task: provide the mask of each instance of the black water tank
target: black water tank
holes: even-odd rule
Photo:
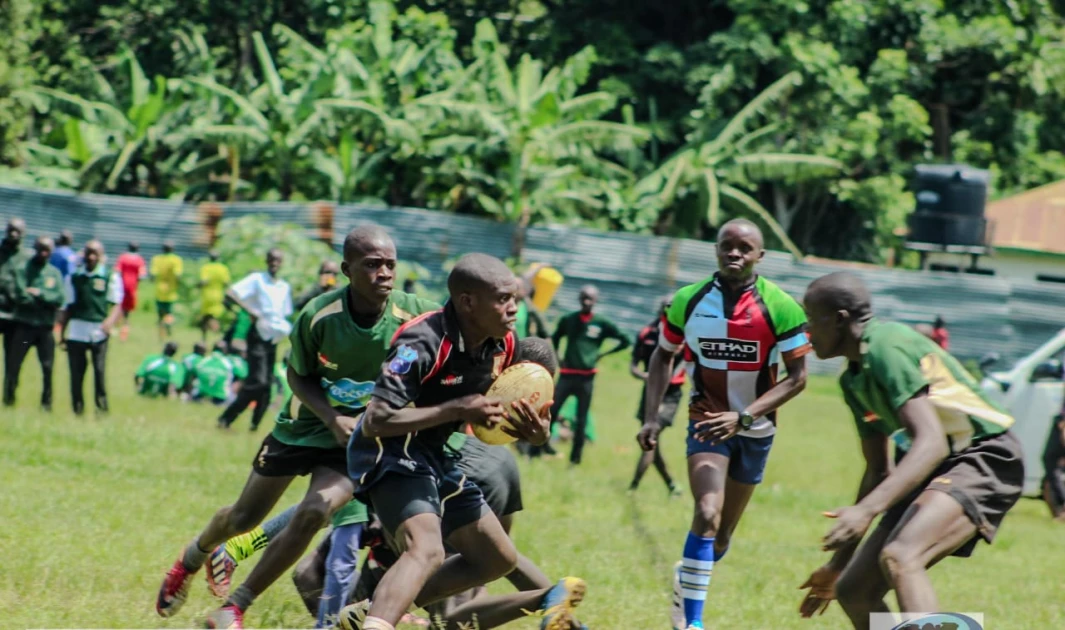
[[[917,203],[916,212],[921,213],[925,212],[982,217],[985,209],[989,177],[989,171],[977,169],[963,165],[916,165],[913,186]]]
[[[907,240],[911,242],[926,243],[945,246],[954,245],[973,247],[980,247],[986,244],[986,232],[987,220],[981,217],[925,212],[915,212],[908,217],[907,222],[909,230]]]
[[[909,229],[907,241],[942,246],[982,247],[986,244],[987,222],[984,216],[989,176],[989,172],[962,165],[917,165],[912,183],[916,201],[915,211],[906,219]]]

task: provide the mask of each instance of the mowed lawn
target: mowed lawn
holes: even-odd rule
[[[158,349],[149,314],[137,312],[132,340],[111,345],[109,372],[112,410],[110,416],[75,418],[69,411],[66,354],[57,354],[55,413],[46,416],[36,410],[40,378],[32,354],[24,369],[18,407],[0,411],[0,628],[197,628],[214,602],[199,576],[187,606],[174,620],[158,619],[152,605],[165,569],[216,509],[234,500],[244,484],[253,457],[268,425],[251,435],[245,415],[228,434],[215,429],[216,408],[170,401],[138,399],[133,393],[132,374],[143,355]],[[690,499],[670,499],[652,469],[636,496],[625,494],[637,455],[633,411],[641,391],[618,356],[600,374],[593,411],[600,435],[579,469],[570,469],[564,458],[521,464],[526,509],[517,519],[515,534],[518,546],[553,576],[580,575],[590,583],[582,617],[593,630],[668,629],[670,569],[679,556],[691,514]],[[831,379],[816,378],[802,397],[785,408],[765,481],[754,497],[727,558],[715,569],[708,605],[708,628],[847,628],[838,606],[812,622],[798,618],[799,583],[825,559],[818,542],[831,523],[819,513],[851,502],[861,471],[857,439]],[[949,559],[932,572],[943,605],[955,610],[985,612],[990,629],[1065,628],[1065,607],[1061,606],[1061,543],[1065,529],[1051,522],[1044,504],[1027,498],[1009,515],[994,547],[980,546],[972,560]],[[307,628],[313,625],[286,577],[260,598],[247,617],[249,627]],[[670,467],[685,485],[682,430],[673,427],[663,438]],[[275,512],[298,500],[307,484],[298,480]],[[182,329],[180,355],[188,351],[195,333]],[[511,624],[518,629],[538,627],[530,620]],[[251,562],[238,569],[239,581]]]

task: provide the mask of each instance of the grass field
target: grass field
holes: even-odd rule
[[[265,428],[250,435],[246,415],[225,435],[214,429],[217,410],[203,406],[139,399],[133,395],[132,375],[142,356],[158,346],[147,314],[137,312],[132,340],[111,345],[109,375],[112,411],[108,417],[75,418],[69,411],[66,355],[57,354],[55,414],[38,413],[39,372],[33,355],[24,367],[18,407],[0,410],[0,628],[195,628],[215,603],[199,578],[183,612],[173,620],[158,619],[153,608],[158,583],[180,549],[202,527],[214,510],[237,497]],[[522,464],[526,510],[516,519],[516,544],[552,576],[581,575],[591,586],[581,616],[594,630],[667,629],[670,568],[679,555],[691,514],[689,499],[671,499],[652,470],[635,497],[625,495],[636,457],[634,409],[640,390],[618,357],[600,376],[593,410],[601,433],[578,470],[570,470],[563,459]],[[829,524],[820,511],[850,504],[861,470],[855,433],[830,379],[814,379],[804,395],[785,409],[764,484],[754,496],[726,560],[716,567],[708,605],[708,628],[847,628],[838,606],[814,621],[798,618],[799,583],[826,558],[817,545]],[[990,629],[1065,628],[1065,607],[1061,607],[1061,526],[1051,522],[1043,503],[1023,499],[1007,519],[994,547],[980,546],[972,560],[947,560],[932,573],[942,602],[953,610],[984,612]],[[252,627],[308,628],[314,625],[286,578],[261,597],[245,620]],[[674,427],[663,438],[671,468],[684,481],[682,432]],[[307,482],[296,482],[277,510],[297,501]],[[182,355],[195,335],[181,330]],[[512,624],[517,628],[536,628],[532,620]],[[238,581],[251,564],[238,568]]]

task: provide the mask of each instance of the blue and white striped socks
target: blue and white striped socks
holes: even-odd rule
[[[704,538],[689,532],[685,543],[680,574],[681,589],[686,620],[688,627],[702,628],[703,609],[711,577],[714,560],[714,538]]]

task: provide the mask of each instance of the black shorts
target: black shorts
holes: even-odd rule
[[[369,504],[389,536],[394,537],[400,525],[413,516],[429,513],[438,515],[441,519],[442,536],[446,540],[451,533],[479,520],[490,511],[479,488],[456,465],[439,480],[429,475],[409,475],[397,472],[386,474],[365,492]]]
[[[348,475],[355,484],[355,496],[369,505],[389,534],[393,534],[402,522],[415,515],[423,513],[435,513],[442,517],[444,537],[461,527],[477,520],[489,511],[482,492],[457,465],[457,456],[448,453],[443,445],[426,444],[417,439],[392,439],[376,440],[365,437],[358,426],[347,448]]]
[[[1008,431],[972,444],[969,448],[947,457],[925,482],[906,498],[887,511],[879,523],[878,528],[894,529],[914,500],[925,490],[935,490],[947,493],[960,503],[968,517],[977,528],[977,534],[951,555],[965,558],[971,555],[979,539],[991,543],[1006,513],[1018,500],[1022,492],[1025,478],[1021,445],[1014,435]]]
[[[489,508],[498,518],[523,510],[520,476],[515,458],[509,448],[504,446],[490,446],[473,437],[469,437],[459,452],[458,468],[464,472],[470,480],[479,487]]]
[[[674,419],[682,399],[682,387],[678,385],[669,385],[666,391],[662,402],[658,410],[658,420],[662,428],[672,426]],[[642,423],[644,420],[644,409],[646,402],[646,385],[644,385],[636,415],[636,419]]]
[[[271,434],[264,439],[261,447],[253,460],[253,470],[260,475],[267,477],[303,476],[309,474],[317,467],[326,467],[347,476],[347,458],[345,449],[341,447],[333,448],[322,448],[284,444],[278,440]]]

